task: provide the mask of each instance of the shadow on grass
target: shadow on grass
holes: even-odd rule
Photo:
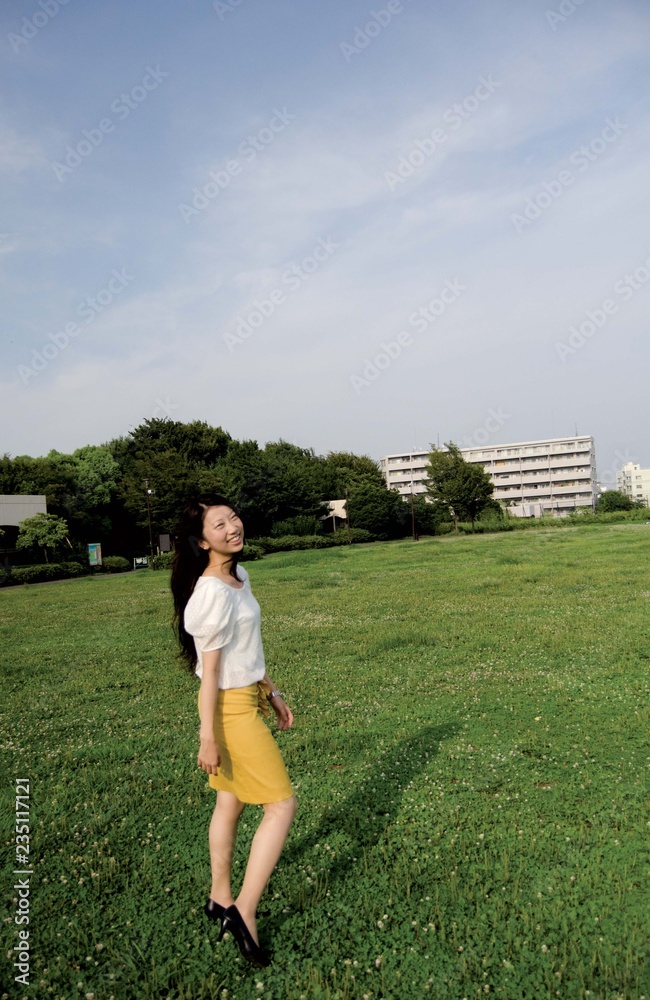
[[[347,849],[323,872],[314,873],[318,879],[326,881],[328,890],[340,890],[340,884],[349,878],[357,868],[364,868],[366,854],[378,845],[386,829],[392,824],[399,809],[402,796],[408,792],[410,784],[417,775],[430,764],[440,750],[440,744],[459,731],[456,724],[427,725],[408,738],[378,749],[376,763],[369,769],[352,792],[334,805],[326,806],[318,826],[314,831],[289,842],[280,863],[284,871],[307,862],[314,863],[314,853],[317,846],[327,844],[328,838],[340,841],[342,834],[345,839]],[[278,930],[285,918],[277,913],[270,921],[269,931]],[[308,808],[308,803],[302,802],[302,808]],[[312,903],[306,899],[306,905],[312,907]],[[296,888],[295,899],[300,895]],[[262,904],[260,916],[265,909]]]

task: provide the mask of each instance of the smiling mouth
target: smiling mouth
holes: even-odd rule
[[[230,543],[237,542],[242,540],[242,537],[240,533],[239,533],[228,540]]]

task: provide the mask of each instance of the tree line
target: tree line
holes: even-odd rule
[[[156,418],[147,420],[130,433],[102,445],[81,447],[68,455],[54,450],[44,457],[0,457],[0,495],[39,494],[46,496],[48,518],[23,523],[19,539],[6,528],[4,542],[6,547],[40,548],[47,560],[49,546],[85,558],[87,543],[100,542],[104,554],[130,558],[149,551],[149,503],[153,536],[173,533],[184,500],[191,494],[216,491],[236,505],[244,521],[248,539],[289,535],[312,535],[325,530],[322,518],[327,512],[325,501],[346,499],[350,525],[384,539],[436,533],[441,523],[465,521],[505,516],[502,506],[494,500],[492,480],[480,465],[468,463],[453,441],[431,451],[427,467],[426,493],[404,498],[388,487],[377,463],[367,456],[344,452],[330,452],[324,456],[282,440],[260,447],[255,440],[236,441],[227,431],[198,420],[188,423]],[[617,491],[603,493],[598,511],[633,508],[637,504]]]
[[[282,440],[260,447],[255,440],[238,441],[223,429],[198,420],[188,423],[156,418],[147,420],[129,434],[101,445],[88,445],[68,454],[53,450],[43,457],[5,455],[0,461],[0,495],[37,494],[46,496],[48,514],[64,520],[67,530],[61,542],[81,556],[88,543],[101,542],[104,553],[130,557],[148,552],[147,481],[153,534],[172,533],[185,498],[194,493],[215,491],[229,498],[241,513],[249,538],[288,534],[312,534],[322,530],[321,516],[327,512],[324,501],[346,498],[350,524],[384,538],[400,538],[411,532],[411,509],[394,490],[389,490],[377,463],[367,456],[344,452],[330,452],[324,456]],[[431,533],[445,513],[419,496],[414,499],[414,513],[421,533]]]

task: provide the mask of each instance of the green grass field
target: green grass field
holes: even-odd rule
[[[2,785],[3,904],[2,997],[109,1000],[232,998],[239,1000],[479,998],[648,998],[648,813],[643,776],[647,761],[650,643],[650,525],[631,524],[465,537],[448,537],[272,555],[247,567],[262,610],[266,663],[296,714],[293,730],[277,736],[299,799],[299,815],[260,908],[259,929],[276,956],[269,970],[246,967],[231,939],[219,943],[202,910],[210,885],[207,828],[215,796],[195,762],[198,746],[197,681],[177,666],[171,633],[168,573],[159,570],[0,591],[3,656],[2,719],[4,774]],[[15,829],[14,778],[29,777],[32,876],[30,903],[31,985],[25,989],[13,983]],[[249,805],[243,815],[235,869],[235,889],[260,809]]]

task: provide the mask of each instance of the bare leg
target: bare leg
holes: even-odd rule
[[[259,901],[281,853],[297,808],[295,795],[284,800],[264,805],[264,816],[253,838],[243,883],[236,904],[241,915],[255,941],[259,944],[256,926],[256,912]]]
[[[236,798],[232,792],[218,791],[215,807],[209,829],[209,842],[212,876],[211,899],[225,907],[233,903],[230,880],[232,863],[238,823],[245,804]]]

